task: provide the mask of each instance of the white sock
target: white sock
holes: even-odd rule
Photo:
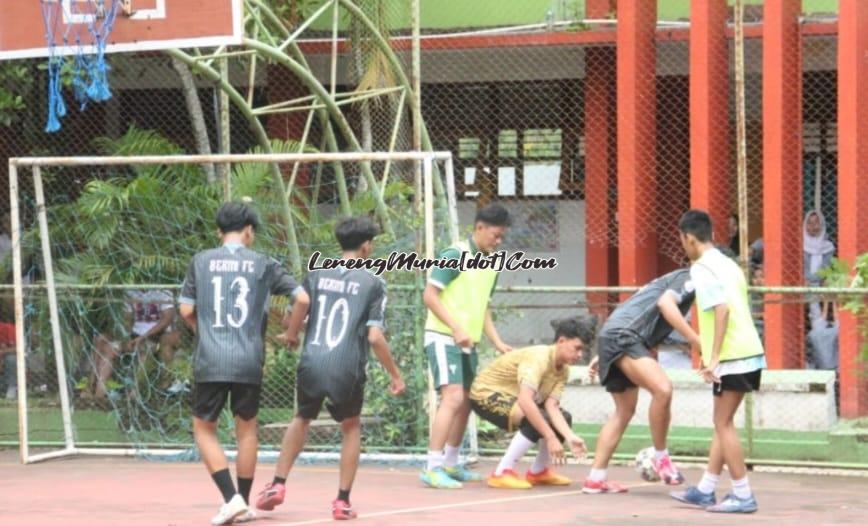
[[[445,460],[443,451],[428,451],[427,464],[427,469],[432,470],[443,466]]]
[[[526,437],[521,432],[517,432],[511,442],[505,454],[501,460],[495,471],[495,475],[501,475],[504,470],[513,470],[518,462],[526,453],[534,443]]]
[[[547,468],[550,461],[550,454],[548,449],[546,440],[542,439],[538,441],[538,452],[532,465],[530,471],[534,474],[538,474],[543,472]]]
[[[444,465],[447,467],[455,467],[458,463],[459,458],[460,446],[453,446],[446,444],[445,448],[445,452]]]
[[[733,492],[738,499],[745,499],[750,497],[752,493],[748,481],[748,477],[746,476],[739,480],[732,480],[732,484]]]
[[[592,468],[588,476],[588,479],[595,482],[601,482],[607,480],[607,469],[600,469]]]
[[[713,493],[720,478],[720,475],[711,473],[706,470],[702,478],[696,488],[701,492],[706,494]]]
[[[661,458],[669,456],[669,454],[668,449],[658,450],[655,449],[655,460],[660,460]]]

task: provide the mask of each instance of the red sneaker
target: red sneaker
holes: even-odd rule
[[[259,494],[256,504],[256,507],[261,510],[269,511],[273,510],[276,506],[283,503],[286,489],[284,484],[279,484],[268,483],[265,487]]]
[[[599,481],[594,481],[589,479],[585,479],[582,490],[583,493],[588,494],[613,493],[626,493],[629,489],[615,482],[605,480]]]
[[[679,485],[684,482],[684,478],[672,463],[672,462],[669,456],[665,456],[657,460],[653,461],[654,468],[661,480],[668,485]]]
[[[332,512],[334,520],[348,520],[355,519],[357,515],[348,502],[338,499],[332,502]]]

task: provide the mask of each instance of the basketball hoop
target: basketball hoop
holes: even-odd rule
[[[122,0],[40,0],[46,31],[45,35],[49,52],[48,112],[46,132],[53,133],[61,128],[60,121],[67,113],[62,91],[64,66],[68,64],[63,55],[72,54],[71,74],[73,92],[81,110],[85,110],[89,101],[103,102],[111,98],[108,76],[109,66],[104,56],[108,37],[112,30],[118,13],[131,2]],[[74,52],[60,53],[70,49]]]

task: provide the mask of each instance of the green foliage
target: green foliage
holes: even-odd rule
[[[857,257],[852,267],[848,262],[836,258],[829,267],[820,271],[820,275],[825,281],[826,286],[840,288],[862,289],[868,287],[868,252]],[[841,297],[841,307],[850,312],[859,320],[859,328],[863,337],[862,358],[863,362],[868,361],[868,306],[865,294],[853,294]]]
[[[11,62],[0,62],[0,126],[8,127],[22,119],[26,104],[27,96],[31,90],[34,82],[32,73],[27,62],[13,61]]]

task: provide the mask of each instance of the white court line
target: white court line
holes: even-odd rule
[[[552,498],[582,494],[582,490],[565,491],[523,496],[508,497],[493,499],[486,499],[453,503],[385,511],[359,515],[357,520],[379,517],[422,512],[482,505],[514,502],[543,499]],[[335,521],[331,518],[326,519],[316,519],[303,521],[275,523],[271,526],[301,526],[317,524],[333,523]],[[658,485],[660,483],[643,483],[639,484],[624,486],[629,489],[647,486]]]

